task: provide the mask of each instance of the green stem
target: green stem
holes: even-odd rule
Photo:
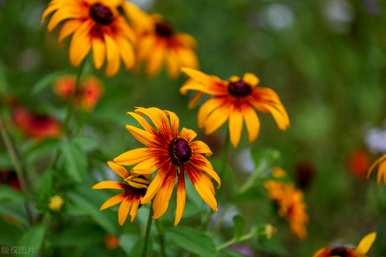
[[[161,256],[163,257],[167,257],[165,247],[165,242],[164,238],[163,231],[158,221],[156,221],[156,229],[157,227],[159,241],[160,247]]]
[[[7,128],[3,117],[1,112],[0,117],[0,129],[1,135],[10,157],[14,167],[24,193],[29,198],[32,194],[31,185],[32,185],[31,181],[24,167],[25,167],[21,160],[19,152],[14,142],[9,133]],[[33,217],[30,205],[27,200],[25,204],[26,213],[30,224],[33,224]]]
[[[152,222],[152,206],[150,206],[150,208],[147,222],[145,235],[144,240],[144,245],[141,257],[146,257],[148,252],[148,245],[150,237]]]
[[[222,176],[225,177],[226,175],[226,170],[228,162],[228,158],[230,147],[230,141],[228,137],[228,130],[227,128],[225,135],[224,145],[225,149],[224,150],[222,162],[222,166],[220,170],[219,175],[221,178]]]
[[[229,247],[234,244],[248,240],[254,237],[256,233],[256,231],[255,230],[251,230],[249,233],[242,236],[238,238],[233,238],[230,240],[222,244],[217,247],[216,246],[217,251],[220,251]]]

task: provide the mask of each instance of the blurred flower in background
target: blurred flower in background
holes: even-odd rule
[[[347,158],[347,165],[352,175],[353,175],[358,178],[363,179],[365,178],[371,163],[370,158],[370,157],[367,151],[360,149],[349,154]]]
[[[313,162],[306,160],[308,161],[301,161],[296,164],[295,169],[295,179],[297,187],[298,187],[303,190],[306,190],[310,188],[314,179],[316,172],[316,168]]]
[[[295,17],[293,12],[288,5],[281,3],[272,3],[274,4],[267,5],[263,10],[261,14],[263,15],[261,15],[263,19],[262,24],[267,27],[272,28],[276,30],[282,30],[290,27],[293,25]]]
[[[64,204],[64,200],[63,199],[60,195],[53,195],[49,200],[49,209],[51,209],[53,211],[60,211],[62,208]]]
[[[115,235],[109,234],[104,237],[104,239],[105,247],[110,250],[113,250],[119,247],[119,240]]]
[[[20,191],[21,189],[21,185],[19,180],[15,171],[11,171],[4,170],[6,171],[1,170],[0,173],[0,185],[2,184],[7,185],[11,187],[16,191]]]
[[[75,88],[78,92],[75,92],[75,101],[76,105],[80,107],[86,111],[92,111],[102,96],[103,92],[103,88],[101,82],[95,77],[89,77],[81,81],[79,87],[75,87],[76,80],[74,76],[68,76],[70,75],[61,77],[57,80],[54,86],[54,91],[57,95],[62,97],[68,100],[73,96]]]
[[[244,245],[240,244],[236,244],[231,247],[231,249],[238,253],[242,255],[242,256],[251,257],[256,256],[254,255],[254,251],[251,247]]]
[[[325,14],[326,19],[331,30],[341,33],[347,32],[349,30],[349,26],[352,21],[354,17],[353,9],[350,2],[346,0],[326,0],[325,3],[324,16]]]
[[[365,136],[365,140],[370,151],[376,153],[382,153],[386,152],[386,129],[384,128],[371,128],[366,132]]]

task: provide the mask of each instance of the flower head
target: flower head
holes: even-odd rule
[[[58,195],[55,195],[51,197],[49,201],[49,209],[53,210],[54,211],[60,211],[64,203],[64,201],[62,197]]]
[[[383,179],[383,183],[386,184],[386,154],[385,154],[375,162],[370,168],[368,172],[368,176],[370,176],[373,170],[378,166],[377,182],[379,185],[382,181]]]
[[[50,116],[44,114],[40,114],[34,113],[28,110],[24,107],[18,105],[13,107],[13,111],[12,114],[13,122],[17,128],[18,128],[26,135],[31,138],[42,140],[48,138],[57,138],[61,133],[61,126],[58,121],[54,118]]]
[[[276,203],[279,208],[278,212],[280,216],[288,220],[292,231],[296,235],[301,239],[305,238],[307,233],[306,229],[306,225],[308,221],[308,216],[306,212],[306,205],[305,205],[302,192],[293,186],[279,181],[270,180],[265,183],[265,187],[268,192],[270,198]]]
[[[121,16],[118,9],[123,1],[119,0],[52,0],[44,12],[42,18],[44,20],[51,15],[48,25],[48,30],[51,31],[60,24],[63,24],[60,31],[59,38],[59,42],[72,34],[69,53],[71,64],[78,67],[92,49],[94,64],[96,69],[101,68],[106,60],[106,74],[110,76],[114,75],[119,71],[121,59],[127,69],[132,68],[135,60],[133,48],[132,44],[135,39],[135,34],[123,16]]]
[[[147,176],[131,173],[125,168],[112,161],[108,161],[108,165],[112,170],[115,173],[124,180],[123,182],[109,181],[103,181],[98,183],[93,186],[93,189],[109,189],[122,190],[123,192],[113,196],[102,204],[99,210],[104,210],[108,208],[112,207],[120,203],[118,214],[118,221],[120,225],[123,225],[129,214],[131,218],[131,223],[135,220],[137,213],[138,209],[141,205],[141,201],[146,193],[149,184],[149,180]]]
[[[195,139],[197,135],[193,130],[183,128],[180,132],[179,125],[179,119],[176,114],[170,111],[157,109],[159,108],[136,108],[135,112],[127,113],[134,118],[142,127],[140,128],[131,125],[127,125],[128,132],[139,142],[144,145],[144,147],[128,151],[114,158],[114,162],[120,165],[132,166],[132,173],[145,175],[155,173],[155,175],[145,195],[141,201],[145,205],[153,200],[153,218],[156,219],[162,216],[167,210],[176,179],[177,179],[177,199],[175,225],[179,223],[184,211],[186,194],[185,185],[185,173],[201,197],[208,206],[215,211],[217,210],[217,202],[215,196],[215,190],[212,183],[211,178],[220,184],[220,179],[211,164],[206,157],[212,154],[208,146],[203,142]]]
[[[362,179],[366,177],[366,174],[370,166],[370,160],[368,152],[363,150],[357,150],[351,153],[350,153],[347,159],[347,165],[352,175],[356,176],[358,178]]]
[[[143,61],[147,63],[147,73],[152,76],[160,72],[160,70],[163,64],[167,66],[168,72],[170,77],[174,78],[178,76],[182,67],[186,67],[197,68],[198,64],[197,57],[195,53],[196,42],[193,37],[185,33],[176,32],[172,25],[166,21],[159,15],[149,15],[145,13],[131,4],[125,4],[124,9],[129,17],[132,21],[138,37],[138,60],[139,62]]]
[[[313,255],[313,257],[335,257],[339,256],[346,257],[366,257],[368,252],[376,238],[376,233],[373,232],[363,237],[363,239],[361,240],[356,248],[352,247],[342,246],[338,246],[322,248]]]
[[[75,92],[75,103],[79,106],[86,111],[90,111],[94,109],[95,106],[98,102],[102,96],[103,92],[103,88],[100,81],[94,77],[89,77],[81,82],[77,92]],[[71,76],[64,76],[56,81],[54,89],[55,93],[60,96],[66,99],[70,98],[74,93],[75,88],[76,88],[75,84],[76,82],[75,77]]]
[[[228,81],[224,81],[217,77],[208,75],[196,70],[186,68],[182,70],[191,78],[181,87],[181,93],[185,94],[190,90],[199,92],[193,99],[190,105],[194,106],[203,94],[211,96],[201,107],[198,114],[198,124],[200,128],[203,128],[206,134],[210,134],[217,130],[229,119],[229,130],[231,142],[235,148],[239,143],[244,121],[247,129],[249,142],[253,142],[257,138],[260,127],[260,122],[255,110],[271,113],[278,126],[282,130],[288,129],[289,123],[289,118],[286,111],[277,94],[271,89],[258,86],[259,80],[256,76],[250,73],[246,73],[242,78],[233,75]]]

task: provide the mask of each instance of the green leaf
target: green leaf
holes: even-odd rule
[[[45,228],[42,224],[37,226],[33,227],[26,231],[21,238],[18,243],[18,248],[17,250],[21,252],[23,256],[36,256],[38,253],[42,245],[44,238],[45,232]]]
[[[54,170],[46,170],[43,175],[39,178],[39,185],[37,195],[37,201],[40,208],[44,210],[47,208],[48,204],[49,197],[52,195],[52,182]]]
[[[65,169],[68,175],[76,182],[82,182],[83,179],[85,174],[87,163],[86,157],[84,153],[76,143],[72,142],[71,143],[68,139],[64,139],[62,142],[61,149],[64,156],[64,161]]]
[[[234,237],[237,239],[239,239],[243,234],[245,226],[245,221],[242,216],[238,215],[237,215],[233,217],[234,231]]]
[[[32,88],[32,92],[33,94],[37,94],[43,91],[46,87],[51,86],[53,82],[55,82],[58,78],[59,77],[67,73],[60,71],[62,72],[57,72],[51,73],[45,76],[41,79],[35,84],[34,84]]]
[[[170,240],[174,242],[178,246],[190,252],[198,255],[204,257],[213,257],[217,255],[217,253],[214,242],[210,236],[202,231],[187,227],[180,226],[177,228],[172,228],[167,230],[166,233]]]
[[[0,187],[0,201],[4,202],[6,200],[13,202],[15,201],[19,201],[23,200],[23,196],[22,194],[18,192],[13,190],[13,189],[8,186],[3,186],[5,185],[1,186]]]

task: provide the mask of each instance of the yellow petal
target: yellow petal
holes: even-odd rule
[[[168,69],[169,76],[172,78],[176,78],[179,74],[180,70],[179,69],[180,66],[178,58],[174,50],[172,49],[171,49],[166,56],[166,60]]]
[[[180,221],[182,217],[184,212],[186,199],[185,180],[184,173],[182,172],[181,171],[178,177],[177,193],[176,206],[176,211],[174,225],[176,226]]]
[[[70,20],[66,22],[65,22],[61,30],[60,29],[59,38],[59,42],[61,42],[67,37],[73,33],[74,33],[77,28],[82,24],[81,21],[77,20]]]
[[[107,162],[107,163],[109,167],[110,167],[113,172],[122,178],[125,179],[129,176],[129,172],[122,166],[117,164],[117,163],[110,161]]]
[[[149,152],[148,148],[139,148],[131,150],[123,153],[115,158],[114,157],[114,162],[119,163],[117,164],[125,165],[130,166],[128,165],[133,165],[142,161],[148,158],[149,156]]]
[[[238,110],[233,109],[235,110],[231,111],[229,119],[229,125],[230,139],[232,144],[234,148],[236,148],[240,140],[242,129],[243,120],[242,119],[242,113]]]
[[[91,46],[91,43],[89,35],[90,27],[90,23],[86,22],[81,27],[76,30],[72,38],[70,46],[70,60],[72,65],[77,66],[81,63],[86,56],[90,50]]]
[[[186,75],[200,83],[200,84],[207,85],[211,84],[213,82],[212,77],[200,71],[190,68],[182,68],[182,70]]]
[[[168,111],[165,112],[168,114],[170,122],[171,128],[175,135],[176,137],[179,131],[179,119],[177,115],[174,112]]]
[[[139,200],[134,200],[132,203],[130,211],[131,222],[133,222],[135,220],[137,213],[140,202]]]
[[[203,200],[212,210],[217,211],[217,202],[213,192],[213,185],[208,176],[200,172],[194,171],[189,171],[188,174],[193,185],[200,196]]]
[[[224,105],[216,109],[209,115],[204,123],[205,133],[207,134],[211,134],[222,126],[228,118],[230,113],[230,109],[228,106]]]
[[[117,40],[117,41],[119,48],[120,55],[126,68],[126,69],[130,69],[134,66],[135,62],[134,50],[132,46],[129,42],[129,41],[123,38],[118,37]]]
[[[178,60],[179,62],[181,67],[190,68],[197,68],[198,66],[198,59],[195,53],[192,49],[186,48],[179,48],[177,51]]]
[[[204,103],[199,110],[198,115],[198,126],[201,128],[203,128],[205,124],[205,122],[208,117],[210,113],[222,105],[222,101],[217,98],[211,98]]]
[[[126,125],[126,127],[130,134],[139,142],[145,145],[148,145],[156,142],[155,141],[153,134],[138,128],[130,125]]]
[[[155,75],[155,74],[159,73],[160,70],[163,62],[164,61],[165,51],[165,47],[163,43],[157,43],[153,52],[149,57],[147,69],[147,73],[151,76]]]
[[[125,222],[129,213],[129,210],[131,205],[131,201],[129,199],[125,198],[122,202],[119,208],[118,212],[118,216],[119,224],[122,226]]]
[[[198,140],[195,141],[190,144],[190,148],[191,147],[193,153],[197,153],[204,154],[208,156],[212,155],[212,152],[208,145],[202,141]]]
[[[80,11],[76,8],[70,6],[70,7],[63,6],[65,7],[61,7],[60,10],[56,11],[52,16],[48,24],[48,30],[51,31],[61,22],[67,19],[72,18],[80,18],[83,16],[83,12]]]
[[[104,210],[113,206],[121,202],[125,197],[124,198],[125,193],[121,193],[119,194],[114,196],[110,198],[106,201],[104,202],[100,208],[100,210]]]
[[[143,128],[149,132],[153,131],[153,129],[146,120],[142,116],[137,114],[138,113],[132,112],[128,112],[128,114],[134,118]]]
[[[370,249],[376,238],[376,233],[374,232],[367,234],[359,243],[356,249],[356,253],[357,252],[362,255],[366,255],[367,253]]]
[[[154,171],[159,168],[159,161],[153,158],[147,158],[147,159],[139,163],[131,169],[133,173],[142,174],[150,174]]]
[[[142,114],[148,116],[153,123],[158,129],[162,127],[165,123],[169,123],[166,115],[165,112],[160,109],[154,107],[148,108],[137,107],[135,110],[136,113]]]
[[[184,128],[181,131],[180,136],[184,138],[187,142],[191,142],[193,140],[197,137],[197,133],[194,131],[190,129]]]
[[[260,129],[260,122],[256,113],[252,106],[251,108],[246,108],[242,111],[248,134],[248,139],[250,143],[254,141],[257,137],[259,133]]]
[[[194,168],[194,170],[201,171],[202,171],[208,175],[215,180],[219,187],[221,184],[221,180],[217,173],[216,172],[213,167],[210,163],[205,157],[201,156],[195,156],[192,160],[191,164]]]
[[[156,195],[153,202],[153,217],[154,219],[158,219],[160,217],[165,213],[168,208],[171,196],[173,191],[175,180],[175,174],[173,171],[164,181],[159,191]]]
[[[249,84],[249,85],[254,86],[258,85],[259,81],[259,80],[254,74],[250,73],[245,73],[243,77],[243,81],[244,81]]]
[[[91,188],[96,189],[124,189],[124,188],[123,184],[115,181],[103,181],[96,184]]]
[[[104,36],[106,47],[107,62],[106,73],[108,76],[112,76],[116,74],[119,70],[120,66],[120,61],[119,50],[117,45],[113,38],[107,34],[104,34]]]
[[[94,38],[92,41],[93,55],[94,64],[96,69],[100,69],[102,66],[105,60],[106,54],[106,50],[105,45],[103,40],[98,38]]]
[[[154,178],[150,184],[147,190],[145,195],[142,199],[141,202],[142,204],[146,204],[150,202],[154,197],[154,195],[158,192],[160,188],[163,183],[168,171],[169,170],[163,170],[165,171],[160,170]]]

